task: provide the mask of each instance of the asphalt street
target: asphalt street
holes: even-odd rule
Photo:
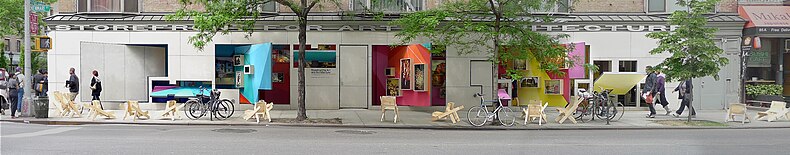
[[[421,154],[614,154],[671,154],[675,155],[690,154],[790,154],[790,129],[709,129],[687,130],[672,129],[656,130],[522,130],[518,131],[498,130],[440,130],[336,128],[264,126],[166,126],[141,125],[46,125],[0,122],[0,155],[81,154],[252,154]]]

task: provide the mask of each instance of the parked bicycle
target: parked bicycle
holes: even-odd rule
[[[215,118],[219,120],[223,120],[228,118],[232,116],[234,112],[234,105],[232,101],[228,99],[220,99],[220,92],[215,89],[211,90],[209,96],[205,96],[204,93],[207,89],[201,86],[199,92],[195,98],[191,98],[185,103],[187,108],[185,112],[188,117],[193,120],[198,119],[208,114],[211,120]]]
[[[612,121],[616,121],[620,119],[624,112],[624,106],[618,102],[616,103],[610,99],[610,94],[612,91],[612,89],[606,89],[600,88],[604,90],[600,92],[594,92],[591,94],[587,93],[586,90],[582,89],[579,90],[579,95],[583,101],[578,107],[574,113],[574,117],[578,120],[585,122],[595,120],[595,118],[602,119],[606,121],[607,125]]]
[[[485,100],[484,95],[480,93],[476,93],[475,96],[480,98],[480,106],[476,106],[469,109],[467,116],[469,123],[477,127],[483,126],[487,121],[493,121],[497,118],[501,124],[505,126],[513,126],[515,123],[515,114],[511,108],[503,106],[503,105],[500,99],[494,100]],[[487,103],[495,103],[491,105],[497,107],[492,111],[488,111]]]

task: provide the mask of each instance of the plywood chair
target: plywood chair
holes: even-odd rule
[[[89,119],[90,117],[92,121],[95,120],[96,117],[100,115],[111,119],[111,118],[115,118],[114,114],[106,111],[102,110],[100,104],[101,104],[100,101],[96,100],[94,100],[93,99],[92,104],[86,103],[85,102],[84,107],[88,107],[90,109],[89,114]]]
[[[398,108],[396,102],[396,97],[394,96],[380,96],[381,104],[381,120],[379,121],[384,121],[385,114],[386,110],[394,110],[395,114],[394,121],[392,122],[397,123],[399,115],[399,113]]]
[[[765,120],[769,122],[775,121],[781,119],[788,119],[788,109],[786,108],[786,104],[785,102],[777,101],[772,101],[770,107],[767,111],[763,112],[758,112],[756,117],[754,117],[758,120]]]
[[[132,116],[133,117],[133,121],[135,121],[139,118],[144,117],[147,119],[150,119],[149,112],[147,111],[142,111],[140,108],[138,101],[128,101],[127,104],[126,109],[123,120],[125,120],[128,116]]]
[[[559,111],[559,116],[554,120],[561,124],[566,120],[570,120],[573,124],[578,124],[574,116],[573,118],[573,114],[577,109],[580,103],[584,101],[581,97],[571,97],[572,101],[570,104],[572,105],[570,106],[566,106],[566,108],[557,108],[558,113]]]
[[[438,111],[432,113],[432,121],[436,121],[441,119],[445,119],[449,116],[451,121],[454,125],[455,124],[460,121],[460,118],[458,114],[456,113],[460,110],[464,108],[464,106],[463,105],[456,107],[454,107],[454,102],[448,102],[446,105],[445,110],[444,112]]]
[[[168,101],[167,102],[165,111],[162,115],[162,117],[168,118],[169,117],[173,122],[178,116],[178,119],[181,119],[181,115],[179,115],[180,111],[185,105],[185,104],[178,105],[176,101],[174,100],[170,100]]]
[[[271,117],[270,113],[273,108],[273,102],[269,103],[264,102],[266,101],[261,100],[256,103],[253,110],[246,110],[244,116],[242,117],[246,120],[248,120],[255,116],[257,124],[261,122],[260,121],[261,117],[268,120],[268,122],[271,122]]]
[[[55,94],[56,100],[58,100],[61,104],[61,106],[62,110],[59,110],[61,116],[65,116],[64,117],[70,114],[69,118],[70,117],[74,117],[72,116],[76,115],[79,117],[81,117],[81,115],[78,109],[78,106],[72,101],[65,97],[66,94],[57,92]]]
[[[747,119],[748,120],[751,122],[751,121],[747,115],[746,112],[746,108],[745,104],[737,103],[732,103],[729,105],[729,109],[727,111],[727,115],[725,120],[725,122],[734,121],[735,121],[735,116],[738,115],[745,117],[741,121],[743,125]]]
[[[539,126],[540,124],[541,126],[543,121],[547,122],[546,118],[547,118],[544,112],[545,108],[548,106],[548,102],[541,106],[539,102],[530,102],[527,106],[527,108],[521,108],[524,113],[524,124],[526,125],[532,121],[536,119],[538,119]]]

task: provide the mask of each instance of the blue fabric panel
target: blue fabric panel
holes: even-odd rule
[[[244,75],[244,87],[241,91],[243,96],[248,100],[253,103],[259,101],[258,90],[272,90],[272,83],[271,79],[272,73],[272,43],[265,43],[263,44],[257,44],[249,46],[245,46],[236,48],[236,53],[241,53],[240,49],[241,50],[248,49],[244,53],[245,65],[252,65],[254,69],[253,70],[253,74],[248,74]]]

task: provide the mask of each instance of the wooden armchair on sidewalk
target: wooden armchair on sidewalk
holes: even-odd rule
[[[464,108],[464,106],[463,105],[456,107],[454,107],[454,102],[448,102],[446,105],[445,110],[444,112],[438,111],[432,113],[432,121],[436,121],[441,119],[445,119],[449,116],[451,121],[454,125],[455,124],[460,121],[460,118],[458,114],[456,113],[460,110]]]
[[[560,114],[558,116],[555,120],[556,121],[560,124],[561,124],[566,120],[570,120],[573,124],[577,124],[577,122],[573,114],[577,109],[580,103],[584,101],[581,97],[577,97],[573,96],[571,98],[571,105],[564,108],[557,108],[557,110]]]
[[[542,122],[549,122],[545,119],[547,118],[544,111],[547,106],[548,106],[548,102],[541,106],[540,101],[538,100],[533,100],[528,103],[527,108],[522,108],[522,109],[524,116],[524,124],[526,125],[530,122],[536,119],[538,119],[539,126],[540,125],[542,125]]]
[[[246,120],[245,121],[250,119],[255,116],[257,124],[261,122],[260,121],[261,117],[268,120],[268,122],[271,122],[271,117],[270,113],[273,108],[273,102],[269,103],[264,102],[266,101],[261,100],[256,103],[253,110],[246,110],[244,116],[242,117]]]
[[[92,103],[86,103],[82,106],[87,107],[90,109],[88,116],[89,114],[89,118],[93,121],[96,117],[100,115],[110,119],[115,118],[115,115],[112,113],[102,110],[100,104],[101,104],[100,101],[96,100],[93,100]]]
[[[179,114],[181,110],[185,105],[185,104],[178,105],[176,101],[174,100],[168,100],[167,103],[165,110],[165,111],[162,115],[162,117],[167,118],[169,117],[173,122],[178,116],[178,119],[181,119],[181,115],[179,115]]]
[[[76,104],[65,96],[67,94],[61,93],[57,91],[53,93],[57,101],[60,102],[60,109],[57,111],[60,113],[59,115],[64,117],[70,114],[69,118],[70,117],[74,117],[72,116],[76,115],[81,118],[81,115]]]
[[[745,104],[737,103],[732,103],[729,105],[729,109],[727,111],[727,115],[725,121],[725,122],[734,121],[735,121],[735,116],[738,115],[744,117],[741,122],[742,122],[743,125],[748,119],[750,123],[751,121],[747,115],[746,112],[746,108]]]
[[[386,110],[394,110],[395,114],[394,121],[392,122],[397,123],[399,115],[399,113],[398,108],[396,102],[396,97],[394,96],[380,96],[381,105],[381,120],[379,121],[384,121]]]
[[[775,121],[781,119],[790,119],[790,117],[788,111],[790,111],[786,108],[786,104],[785,102],[777,101],[772,101],[770,107],[767,111],[763,112],[758,112],[756,117],[754,117],[758,120],[765,120],[769,122]]]
[[[150,119],[149,112],[147,111],[142,111],[140,108],[138,101],[128,101],[127,104],[126,109],[123,120],[125,120],[128,116],[132,116],[133,117],[133,121],[135,121],[139,118],[144,117],[147,119]]]

